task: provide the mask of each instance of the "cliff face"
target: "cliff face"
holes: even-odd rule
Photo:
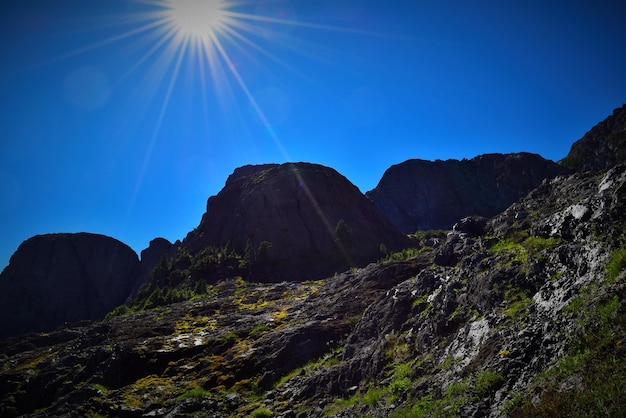
[[[394,224],[404,233],[412,233],[418,230],[450,229],[455,222],[466,216],[477,215],[489,217],[495,215],[523,197],[545,179],[567,172],[564,168],[535,154],[518,153],[505,155],[499,154],[488,154],[479,156],[469,160],[426,161],[422,160],[410,160],[391,167],[386,171],[376,188],[366,194]]]
[[[291,163],[280,165],[249,166],[238,169],[229,177],[222,191],[208,200],[207,209],[198,228],[188,234],[181,245],[194,253],[208,246],[221,247],[228,244],[236,251],[242,254],[249,248],[257,260],[262,256],[273,280],[301,280],[324,277],[351,266],[363,265],[381,257],[380,244],[391,250],[406,244],[406,239],[352,183],[332,169],[318,165],[303,163]]]
[[[612,114],[603,121],[597,124],[580,139],[573,144],[568,154],[560,163],[565,166],[578,171],[596,171],[605,170],[616,164],[626,162],[626,104],[619,108],[615,109]]]
[[[35,331],[49,331],[66,322],[101,318],[109,311],[125,301],[139,276],[140,268],[137,256],[128,246],[112,238],[101,235],[79,233],[40,235],[33,237],[22,243],[0,276],[0,337]]]

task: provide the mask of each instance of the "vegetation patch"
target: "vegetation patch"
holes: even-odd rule
[[[323,368],[338,364],[340,355],[343,350],[343,347],[339,347],[335,349],[317,359],[307,363],[303,366],[296,368],[281,378],[279,380],[275,385],[276,387],[284,385],[287,382],[297,376],[304,375],[317,371]]]
[[[258,408],[253,411],[252,412],[250,416],[253,418],[270,418],[274,415],[273,414],[271,410],[265,407],[262,407]]]
[[[546,249],[551,248],[559,244],[561,240],[557,238],[547,238],[528,236],[528,231],[518,231],[516,234],[496,242],[491,246],[491,250],[497,253],[509,254],[510,258],[509,262],[520,262],[527,265],[531,259],[543,259],[543,253]]]
[[[626,384],[626,314],[621,305],[626,293],[623,289],[619,294],[603,299],[597,299],[597,292],[587,288],[581,295],[573,299],[566,309],[567,314],[578,316],[577,328],[572,331],[569,352],[554,366],[541,375],[536,382],[536,387],[541,389],[540,402],[521,401],[517,400],[509,407],[508,414],[512,417],[581,416],[622,416],[626,410],[626,398],[623,391]]]
[[[177,401],[178,401],[189,398],[197,399],[207,397],[210,395],[210,392],[201,387],[196,387],[188,391],[177,397]]]
[[[608,262],[607,269],[607,278],[610,283],[614,283],[617,279],[620,273],[626,269],[626,248],[618,248],[612,252],[611,256]]]
[[[479,396],[483,396],[487,393],[499,387],[505,380],[503,376],[499,373],[489,370],[484,370],[479,372],[478,372],[475,383],[474,388],[474,392]]]
[[[532,300],[522,289],[514,287],[508,287],[505,291],[504,299],[509,303],[507,307],[504,311],[505,315],[510,318],[517,318],[527,313],[528,307],[532,304]]]

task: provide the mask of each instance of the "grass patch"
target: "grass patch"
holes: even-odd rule
[[[529,307],[532,303],[532,299],[521,289],[512,287],[508,287],[505,291],[504,299],[508,301],[508,305],[504,312],[505,315],[510,318],[516,318],[526,313]]]
[[[270,418],[273,416],[273,412],[267,408],[265,407],[261,407],[259,408],[258,408],[253,411],[252,412],[250,416],[253,418]]]
[[[433,251],[433,248],[428,246],[417,248],[408,248],[398,252],[391,253],[387,255],[378,262],[381,263],[388,263],[398,261],[405,261],[419,256],[420,255]]]
[[[256,334],[263,333],[269,330],[270,329],[269,325],[265,324],[260,324],[252,329],[249,333],[249,336],[252,336]]]
[[[501,385],[505,380],[503,376],[499,373],[493,371],[487,370],[483,370],[478,373],[476,378],[476,382],[474,386],[474,392],[479,396],[483,396],[490,391],[495,389]]]
[[[196,387],[188,391],[177,397],[177,401],[178,401],[189,398],[198,399],[203,398],[209,396],[209,392],[201,387]]]
[[[512,256],[510,262],[519,262],[527,264],[531,258],[542,259],[542,252],[547,249],[556,246],[562,241],[556,238],[547,238],[528,236],[527,231],[522,231],[511,237],[500,240],[491,246],[492,251],[500,253],[508,253]]]
[[[626,269],[626,248],[620,248],[613,251],[607,265],[607,278],[610,283],[614,283],[617,279],[620,273]]]

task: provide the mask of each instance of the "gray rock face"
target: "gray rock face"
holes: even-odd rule
[[[395,225],[404,233],[412,233],[418,230],[449,229],[460,219],[468,216],[477,215],[488,217],[493,216],[521,198],[537,186],[546,178],[552,178],[568,170],[536,154],[524,153],[514,154],[486,154],[467,160],[428,161],[415,159],[390,167],[385,173],[376,188],[366,194],[387,217]]]
[[[580,139],[573,144],[568,154],[560,163],[565,166],[578,171],[598,171],[605,170],[617,164],[626,162],[626,103],[620,108],[615,109],[611,115],[595,126]]]
[[[123,303],[128,296],[140,273],[140,265],[136,254],[130,247],[110,237],[85,233],[70,234],[54,234],[34,236],[21,244],[0,276],[0,337],[35,331],[49,331],[66,322],[90,319],[98,319],[115,307]]]
[[[264,255],[272,280],[284,279],[297,280],[320,278],[353,265],[364,265],[381,257],[380,244],[392,251],[406,243],[406,239],[354,185],[334,170],[323,166],[305,163],[290,163],[281,165],[247,166],[237,170],[229,177],[223,190],[209,199],[206,212],[198,228],[188,234],[182,245],[194,253],[207,246],[221,247],[228,243],[235,250],[243,255],[248,243],[255,252],[255,258],[261,257],[260,245],[264,242],[272,243]]]

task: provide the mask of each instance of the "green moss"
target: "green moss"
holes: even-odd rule
[[[93,384],[92,387],[96,390],[100,392],[107,392],[108,390],[109,389],[105,386],[101,384]]]

